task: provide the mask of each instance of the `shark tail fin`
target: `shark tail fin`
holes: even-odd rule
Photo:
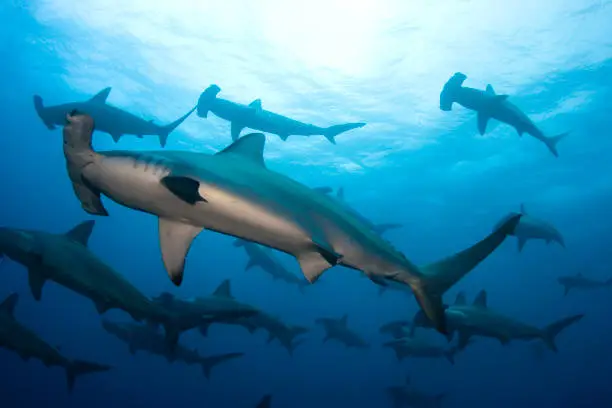
[[[353,129],[360,128],[366,125],[366,123],[361,122],[357,123],[350,123],[331,126],[323,130],[323,134],[332,144],[336,144],[335,137],[340,134],[348,131]]]
[[[166,145],[169,134],[173,131],[189,117],[196,109],[196,107],[194,107],[182,116],[173,122],[167,125],[160,127],[158,133],[160,144],[162,148]]]
[[[202,367],[204,374],[206,378],[210,378],[211,370],[217,365],[226,361],[240,357],[244,356],[244,353],[225,353],[227,354],[222,354],[203,358],[200,363]]]
[[[91,373],[107,371],[111,369],[111,366],[103,365],[96,363],[78,360],[75,360],[68,363],[66,367],[66,375],[68,391],[72,392],[77,377],[83,375]]]
[[[55,125],[45,116],[47,116],[45,110],[42,97],[38,95],[34,95],[33,98],[34,106],[37,113],[45,125],[49,130],[53,130],[55,129]]]
[[[472,246],[440,261],[423,267],[420,275],[416,280],[406,281],[410,286],[422,310],[440,333],[447,334],[445,319],[445,310],[442,301],[442,295],[492,253],[505,239],[509,235],[513,234],[522,214],[515,214],[510,217],[494,231],[486,237]]]
[[[271,406],[271,400],[272,396],[269,394],[267,394],[261,399],[255,408],[270,408]]]
[[[563,139],[569,135],[569,131],[561,134],[543,139],[544,142],[548,148],[555,157],[559,157],[559,155],[557,149],[557,144]]]
[[[584,314],[578,314],[560,320],[549,325],[542,330],[542,338],[548,348],[552,351],[557,352],[558,350],[556,346],[555,341],[556,336],[560,334],[563,330],[584,317]]]

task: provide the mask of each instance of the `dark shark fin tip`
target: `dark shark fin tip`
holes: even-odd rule
[[[183,278],[185,259],[195,237],[202,231],[202,227],[196,227],[192,225],[164,218],[159,218],[159,236],[161,252],[164,265],[172,282],[177,286],[181,285]]]

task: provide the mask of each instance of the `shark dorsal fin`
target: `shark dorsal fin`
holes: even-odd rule
[[[108,97],[110,93],[112,88],[111,87],[107,87],[100,91],[89,100],[89,102],[101,104],[105,104]]]
[[[233,298],[231,291],[230,279],[226,279],[221,283],[213,293],[214,296],[216,296],[228,298]]]
[[[473,304],[475,306],[485,308],[487,307],[487,293],[485,290],[481,290],[476,297]]]
[[[455,305],[460,306],[465,305],[467,304],[466,297],[464,292],[459,292],[456,297],[455,304]]]
[[[345,197],[344,193],[344,189],[343,187],[339,187],[337,191],[337,196],[340,200],[344,201],[344,197]]]
[[[491,84],[488,84],[486,87],[486,92],[491,95],[496,95],[494,90]]]
[[[88,241],[92,233],[95,222],[94,220],[90,220],[83,222],[72,228],[72,229],[65,233],[65,236],[77,242],[78,242],[87,247],[88,245]]]
[[[524,203],[521,203],[520,206],[520,210],[521,214],[526,215],[528,215],[526,209],[526,207]]]
[[[18,301],[19,297],[20,296],[16,293],[12,293],[4,299],[0,305],[0,311],[7,313],[12,316],[13,316],[15,307]]]
[[[349,314],[346,314],[342,316],[339,320],[340,323],[345,326],[347,325],[348,315]]]
[[[240,138],[230,145],[216,154],[217,155],[234,154],[243,157],[265,168],[265,164],[263,156],[263,152],[265,144],[265,135],[262,133],[250,133]]]
[[[261,99],[256,99],[250,103],[249,106],[257,111],[261,111],[262,109],[262,103]]]

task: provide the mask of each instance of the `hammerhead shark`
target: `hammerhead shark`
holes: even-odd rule
[[[354,216],[358,217],[364,224],[369,224],[371,229],[377,233],[381,235],[387,231],[393,229],[401,228],[404,225],[397,223],[386,223],[376,224],[351,207],[346,203],[344,191],[344,187],[339,187],[336,194],[336,198],[347,206],[348,209],[353,212]],[[334,191],[332,188],[324,186],[325,187],[317,187],[313,189],[325,194],[329,194]]]
[[[169,134],[187,119],[196,108],[194,107],[182,117],[167,125],[157,125],[151,120],[144,120],[126,111],[108,104],[107,99],[111,91],[111,87],[106,87],[88,100],[45,107],[41,96],[34,95],[34,105],[37,113],[49,130],[55,129],[56,125],[63,126],[67,114],[76,109],[81,112],[85,112],[93,117],[96,123],[96,130],[110,134],[114,141],[118,142],[123,134],[135,135],[140,138],[146,135],[158,135],[161,147],[165,147]]]
[[[232,322],[238,319],[250,317],[259,313],[257,309],[249,305],[237,301],[232,294],[230,282],[227,278],[217,288],[211,295],[188,300],[184,300],[177,298],[172,294],[168,292],[164,292],[158,296],[153,298],[153,302],[179,315],[185,315],[201,316],[198,326],[215,322],[220,323]]]
[[[336,144],[335,137],[341,133],[365,126],[365,123],[350,123],[325,127],[320,127],[295,120],[263,109],[261,99],[256,99],[248,105],[237,103],[216,97],[221,90],[219,86],[212,84],[200,95],[197,106],[197,116],[205,118],[211,112],[221,118],[231,122],[231,134],[232,140],[236,141],[244,128],[248,128],[277,135],[285,142],[290,135],[308,136],[322,135],[333,144]]]
[[[306,279],[313,283],[328,269],[336,265],[342,265],[378,278],[379,282],[386,280],[397,281],[411,287],[419,303],[441,332],[446,332],[442,295],[497,248],[514,229],[520,218],[518,214],[472,247],[435,263],[421,267],[417,266],[334,199],[267,168],[263,159],[265,136],[260,133],[246,135],[214,155],[177,151],[118,151],[94,152],[91,142],[94,121],[90,116],[74,112],[67,116],[67,124],[64,128],[64,151],[69,176],[76,195],[85,211],[93,215],[108,216],[100,197],[101,193],[123,206],[159,216],[160,244],[164,265],[173,283],[178,286],[182,283],[186,255],[195,237],[205,228],[273,248],[296,257]]]
[[[447,397],[448,393],[442,393],[434,395],[427,394],[414,388],[410,384],[410,377],[406,377],[405,385],[388,387],[386,390],[388,394],[392,399],[394,408],[411,407],[436,408],[440,408],[443,399]]]
[[[451,111],[453,103],[457,103],[466,108],[476,111],[478,115],[478,130],[481,135],[485,135],[488,120],[492,118],[514,127],[520,136],[524,133],[529,134],[538,140],[544,143],[554,156],[558,158],[557,144],[570,133],[568,132],[552,137],[547,137],[531,120],[528,116],[515,105],[508,101],[508,95],[497,95],[490,84],[486,86],[486,91],[461,86],[468,76],[458,71],[445,84],[440,95],[440,109],[444,111]]]
[[[393,338],[397,339],[402,338],[408,335],[409,330],[411,323],[405,320],[395,320],[397,321],[392,321],[381,326],[379,330],[380,334],[390,334]]]
[[[567,295],[571,289],[580,290],[589,290],[603,288],[608,288],[612,287],[612,277],[604,281],[598,281],[585,277],[582,273],[578,273],[572,276],[562,276],[557,279],[560,284],[564,286],[564,295]]]
[[[454,357],[459,350],[458,346],[445,347],[440,345],[435,345],[428,341],[414,337],[403,337],[384,343],[383,347],[391,348],[395,353],[398,360],[401,361],[405,358],[438,358],[443,357],[447,359],[450,363],[454,365],[455,361]]]
[[[28,268],[28,281],[31,292],[35,300],[41,301],[43,287],[48,280],[53,281],[93,301],[97,310],[101,314],[110,309],[120,309],[126,312],[134,319],[138,321],[144,320],[161,324],[165,327],[168,344],[171,348],[178,341],[179,333],[196,327],[200,321],[199,316],[180,315],[171,313],[166,309],[155,304],[122,276],[89,250],[88,244],[95,222],[91,220],[80,223],[66,233],[58,234],[38,231],[9,228],[0,228],[0,253]]]
[[[55,366],[60,366],[66,370],[66,374],[67,384],[69,392],[73,390],[76,378],[89,373],[109,371],[111,367],[106,365],[78,360],[72,360],[62,355],[58,349],[50,345],[29,329],[17,321],[14,316],[14,311],[19,297],[17,293],[12,293],[0,303],[0,347],[6,348],[15,352],[25,361],[34,358],[40,360],[46,367]]]
[[[287,283],[296,285],[301,292],[304,293],[304,288],[309,286],[309,282],[287,270],[283,264],[276,258],[270,249],[251,242],[239,239],[234,242],[234,246],[244,248],[249,258],[249,260],[245,268],[247,270],[257,266],[272,276],[273,279],[277,279]]]
[[[506,345],[512,340],[528,340],[541,339],[550,350],[556,352],[558,351],[555,341],[556,337],[565,329],[583,318],[584,314],[578,314],[561,319],[543,328],[539,328],[500,314],[490,309],[487,304],[487,292],[483,290],[478,293],[472,305],[467,304],[464,292],[458,294],[454,305],[446,309],[447,320],[450,332],[457,331],[459,335],[458,343],[459,349],[463,349],[474,335],[498,339],[502,345]],[[428,327],[432,325],[421,311],[414,316],[413,327]]]
[[[308,328],[292,325],[287,325],[278,318],[259,310],[259,313],[252,316],[224,322],[225,323],[240,326],[246,328],[252,334],[261,329],[265,330],[268,334],[267,342],[270,343],[276,339],[287,351],[291,356],[298,345],[302,344],[303,340],[297,337],[308,332]],[[207,336],[210,325],[217,322],[206,322],[199,326],[200,333],[204,336]]]
[[[531,239],[538,239],[543,240],[548,244],[551,242],[556,242],[564,248],[565,248],[565,242],[563,237],[554,225],[546,221],[534,217],[527,213],[524,204],[521,204],[520,209],[522,216],[520,221],[511,235],[517,236],[518,242],[518,251],[521,252],[526,242]],[[515,213],[511,213],[504,218],[493,228],[495,229],[504,224],[509,219],[513,217]]]
[[[127,344],[130,352],[133,356],[139,350],[165,357],[168,362],[181,361],[187,364],[199,364],[202,368],[204,374],[206,378],[210,378],[211,369],[223,362],[243,356],[245,353],[228,353],[204,357],[199,354],[196,350],[189,349],[179,343],[171,352],[166,346],[164,337],[154,328],[148,325],[137,324],[133,323],[117,323],[106,320],[102,320],[102,325],[105,330]]]
[[[316,319],[316,323],[320,325],[324,328],[326,335],[322,342],[330,340],[336,340],[343,344],[348,348],[352,347],[365,349],[370,348],[370,345],[360,336],[349,328],[347,323],[348,315],[346,314],[339,319],[331,318],[320,318]]]

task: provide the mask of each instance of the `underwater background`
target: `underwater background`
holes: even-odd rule
[[[251,334],[239,327],[215,325],[206,339],[195,331],[184,334],[180,341],[206,354],[240,351],[246,356],[216,368],[208,381],[198,368],[140,352],[133,357],[124,344],[101,329],[101,318],[89,300],[51,282],[41,302],[32,299],[24,267],[7,259],[0,266],[0,299],[15,291],[21,295],[15,317],[65,354],[113,365],[112,371],[80,378],[73,393],[67,393],[63,371],[0,349],[0,407],[55,405],[65,407],[140,407],[163,406],[254,407],[263,394],[273,394],[272,407],[392,407],[384,388],[403,383],[408,375],[413,386],[430,393],[447,393],[443,407],[612,407],[612,318],[612,291],[564,293],[556,278],[581,272],[601,281],[611,277],[612,191],[612,1],[399,1],[229,1],[7,0],[0,4],[2,67],[0,85],[2,203],[0,225],[61,233],[90,218],[97,221],[88,247],[149,297],[167,291],[185,299],[210,294],[225,279],[231,280],[234,297],[289,322],[311,329],[292,355],[261,331]],[[305,290],[272,279],[259,269],[245,270],[248,258],[229,236],[207,231],[197,237],[188,257],[184,282],[178,289],[169,280],[160,259],[156,218],[103,199],[111,217],[88,217],[73,194],[62,150],[61,130],[49,131],[36,114],[31,97],[38,93],[49,105],[88,99],[107,86],[113,87],[107,102],[157,123],[170,123],[194,106],[200,93],[212,83],[221,86],[223,97],[246,104],[260,97],[264,108],[320,126],[365,121],[367,126],[339,135],[335,146],[321,136],[280,138],[268,134],[264,155],[268,167],[310,186],[344,187],[347,203],[371,220],[403,224],[384,235],[413,262],[423,265],[466,247],[489,233],[502,216],[525,205],[530,212],[554,224],[564,236],[566,247],[532,241],[519,253],[513,236],[444,296],[449,302],[462,290],[471,301],[481,289],[487,289],[490,307],[540,328],[568,314],[585,313],[583,320],[558,336],[559,353],[539,353],[532,342],[516,341],[504,346],[491,339],[478,339],[450,365],[445,359],[407,359],[399,363],[392,351],[383,347],[379,326],[396,319],[411,319],[419,308],[413,297],[393,290],[380,295],[377,285],[338,265]],[[482,89],[491,82],[498,93],[507,94],[549,135],[572,131],[559,145],[559,159],[528,134],[519,137],[513,128],[492,120],[484,137],[478,134],[475,114],[458,106],[446,113],[439,109],[440,90],[449,77],[458,70],[469,76],[465,84]],[[192,115],[170,135],[166,149],[213,153],[231,144],[228,123],[211,115],[206,120]],[[348,348],[335,341],[322,342],[324,332],[314,319],[348,314],[348,325],[372,345],[369,349]],[[158,138],[125,136],[116,144],[108,134],[95,134],[95,149],[160,150]],[[277,252],[288,268],[302,277],[295,259]],[[113,309],[104,318],[129,321],[127,315]]]

